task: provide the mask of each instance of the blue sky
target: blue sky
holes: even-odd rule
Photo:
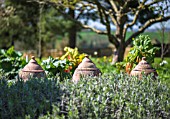
[[[89,21],[89,24],[88,25],[95,28],[105,30],[105,26],[103,25],[98,21],[94,22],[95,21]],[[154,24],[147,29],[147,30],[151,30],[155,29],[160,28],[160,24],[159,23],[155,23],[157,24]],[[164,22],[167,27],[167,29],[170,29],[170,20],[169,20],[165,22]],[[114,31],[115,27],[116,26],[111,25],[113,26],[111,26]],[[137,29],[137,26],[134,26],[134,29]]]

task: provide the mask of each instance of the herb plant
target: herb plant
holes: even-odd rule
[[[91,118],[95,119],[104,118],[119,118],[123,119],[132,118],[136,119],[139,118],[151,118],[155,119],[160,118],[168,119],[170,115],[170,92],[169,88],[160,80],[159,76],[156,80],[152,80],[151,76],[147,77],[143,76],[143,80],[140,80],[136,77],[130,77],[124,74],[110,73],[97,77],[82,77],[80,81],[76,84],[66,79],[60,83],[59,77],[54,78],[42,79],[30,79],[26,82],[19,80],[16,82],[11,82],[4,80],[1,76],[0,83],[0,90],[2,90],[0,94],[0,118],[25,118],[29,119],[36,118],[44,119],[51,118],[71,118],[75,119],[80,118]]]

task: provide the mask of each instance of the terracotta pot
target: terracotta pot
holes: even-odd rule
[[[78,66],[75,71],[72,78],[73,82],[78,82],[79,81],[81,76],[98,76],[102,73],[101,72],[89,58],[87,55]]]
[[[133,76],[140,76],[138,77],[142,78],[142,72],[146,75],[153,73],[154,75],[154,79],[157,75],[158,77],[158,75],[155,69],[152,68],[150,64],[146,61],[146,57],[142,57],[142,59],[135,68],[131,71],[130,75]]]
[[[37,62],[38,61],[36,61],[34,56],[32,56],[31,60],[29,62],[19,73],[19,77],[23,79],[24,81],[28,80],[28,79],[33,77],[42,78],[46,77],[45,72],[42,68]]]

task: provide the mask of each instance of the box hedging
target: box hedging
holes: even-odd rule
[[[31,79],[26,82],[20,81],[14,82],[10,82],[5,79],[1,76],[0,85],[0,118],[40,118],[44,119],[49,118],[94,118],[98,119],[101,118],[152,118],[166,118],[170,117],[170,93],[169,88],[160,81],[159,78],[156,80],[151,79],[151,76],[145,77],[141,80],[136,77],[130,77],[124,74],[119,74],[112,73],[98,77],[90,77],[82,78],[81,81],[76,84],[72,83],[70,79],[61,82],[57,79]]]

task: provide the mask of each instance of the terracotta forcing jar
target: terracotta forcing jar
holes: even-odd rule
[[[19,77],[23,79],[25,81],[32,77],[42,78],[46,76],[45,73],[45,72],[42,68],[37,62],[38,61],[36,61],[34,56],[32,56],[31,60],[29,62],[19,73]]]
[[[73,82],[78,82],[79,81],[81,76],[98,76],[102,73],[101,72],[96,66],[89,58],[87,55],[78,66],[75,71],[72,78]]]
[[[135,68],[131,71],[130,75],[133,76],[139,76],[139,78],[142,78],[142,72],[146,75],[153,73],[154,75],[153,79],[154,77],[155,79],[157,75],[158,77],[158,75],[155,69],[151,67],[151,65],[146,61],[146,57],[142,57],[142,59]]]

